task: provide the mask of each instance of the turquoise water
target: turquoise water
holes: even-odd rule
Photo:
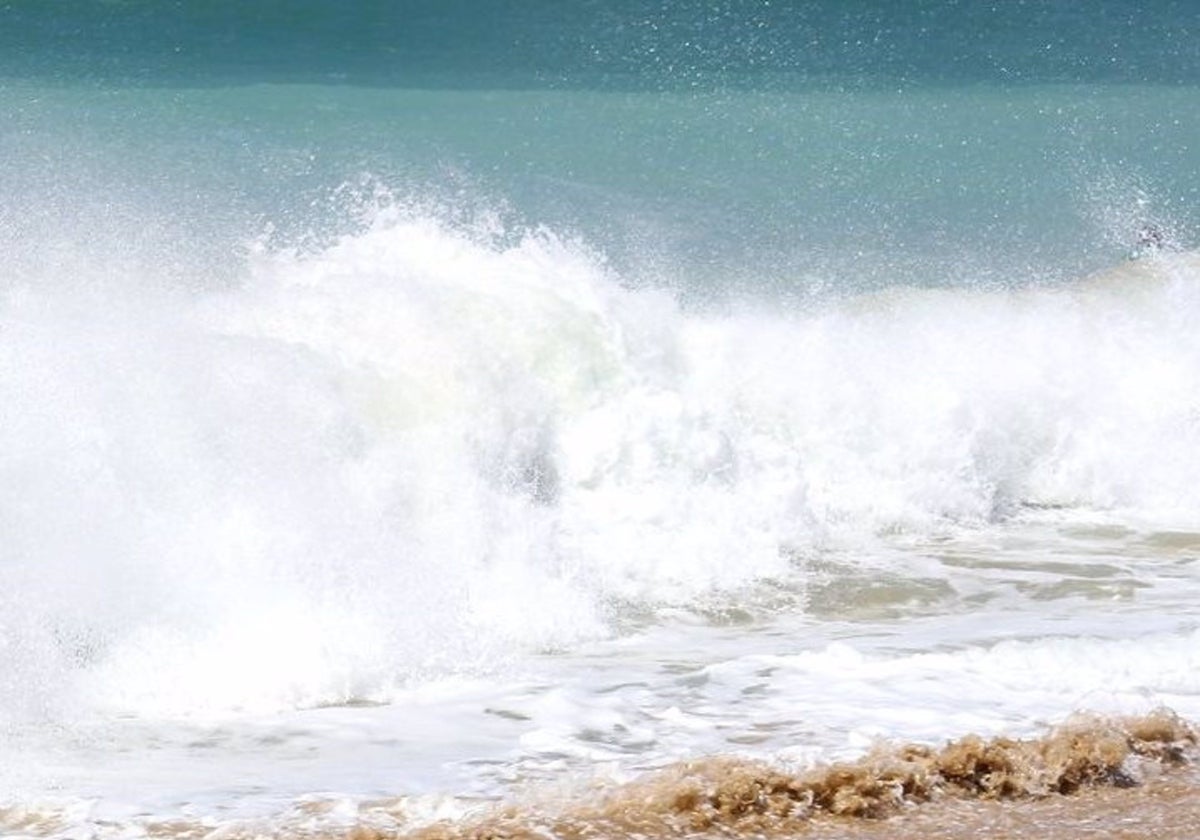
[[[384,189],[450,213],[501,212],[510,227],[545,225],[596,245],[631,282],[766,296],[863,285],[1013,283],[1072,277],[1122,257],[1138,221],[1152,220],[1188,238],[1198,184],[1194,87],[1198,49],[1187,35],[1197,13],[1176,2],[1127,9],[1125,4],[883,4],[609,4],[568,8],[553,4],[272,4],[234,14],[220,3],[8,3],[0,69],[7,76],[4,183],[13,213],[61,215],[84,203],[146,205],[146,225],[206,226],[218,252],[267,224],[287,237],[326,237],[350,225],[338,203],[350,186]]]
[[[269,226],[286,242],[352,230],[355,200],[368,201],[380,189],[448,216],[498,212],[509,228],[547,225],[602,249],[630,281],[755,295],[895,284],[1010,284],[1075,276],[1123,257],[1139,223],[1152,220],[1187,240],[1198,182],[1195,91],[1187,87],[1064,85],[1010,88],[987,85],[846,94],[828,91],[786,92],[439,91],[278,84],[196,89],[48,87],[22,79],[3,92],[11,118],[2,142],[10,164],[3,177],[16,227],[90,212],[97,206],[123,207],[131,225],[206,228],[196,245],[225,252]],[[128,251],[119,241],[106,245],[109,252]]]
[[[478,804],[729,752],[794,763],[861,753],[875,738],[939,741],[962,734],[1033,734],[1076,711],[1200,713],[1196,655],[1200,362],[1196,200],[1200,184],[1200,14],[1185,3],[643,3],[254,3],[0,3],[0,773],[0,830],[43,836],[140,836],[162,818],[211,827],[250,817],[271,827],[462,816]],[[1149,225],[1164,247],[1128,260]],[[401,803],[371,817],[370,795]]]

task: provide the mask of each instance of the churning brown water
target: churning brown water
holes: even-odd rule
[[[417,824],[403,799],[364,801],[339,821],[328,819],[343,804],[314,798],[286,817],[244,823],[178,820],[140,823],[135,828],[146,836],[185,840],[248,840],[252,838],[366,840],[587,840],[594,838],[789,837],[861,840],[1016,840],[1075,840],[1081,838],[1184,840],[1200,836],[1200,773],[1196,766],[1200,736],[1196,727],[1166,710],[1133,719],[1081,718],[1067,722],[1039,739],[962,737],[939,748],[909,744],[882,744],[859,760],[798,770],[730,757],[713,757],[677,764],[622,784],[537,792],[518,802],[489,806],[471,816]],[[45,815],[0,811],[0,830],[35,837],[60,834],[63,825]]]
[[[560,812],[511,808],[470,824],[441,824],[414,833],[414,840],[456,840],[460,838],[500,838],[685,837],[690,836],[781,837],[785,836],[925,838],[1010,837],[1078,837],[1084,831],[1102,832],[1093,836],[1151,837],[1190,837],[1200,830],[1200,788],[1197,777],[1187,764],[1198,743],[1196,730],[1169,712],[1122,721],[1084,720],[1067,723],[1043,738],[1033,740],[962,738],[939,749],[913,745],[881,746],[861,760],[793,773],[766,764],[716,758],[682,764],[599,796],[594,803],[569,805]],[[357,832],[359,839],[381,836],[374,832]]]

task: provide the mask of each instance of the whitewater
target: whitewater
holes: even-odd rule
[[[697,755],[742,754],[798,764],[857,755],[881,738],[934,742],[964,734],[1035,734],[1077,712],[1200,714],[1197,594],[1200,343],[1192,324],[1200,260],[1186,252],[1160,251],[1075,283],[1005,289],[903,288],[817,300],[791,310],[690,311],[662,289],[629,287],[594,248],[546,229],[507,230],[489,215],[464,225],[390,199],[325,248],[246,242],[243,277],[232,287],[200,290],[88,277],[6,287],[0,365],[3,400],[3,674],[4,786],[11,824],[69,836],[121,836],[153,819],[292,819],[306,796],[334,797],[321,822],[353,821],[365,797],[402,797],[405,821],[468,813],[480,802],[543,786],[623,779]]]

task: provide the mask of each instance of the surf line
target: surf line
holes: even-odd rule
[[[1166,709],[1142,717],[1110,720],[1085,716],[1062,725],[1039,739],[964,737],[939,748],[920,745],[880,746],[859,760],[822,766],[796,774],[763,762],[724,757],[685,762],[602,793],[592,804],[570,805],[559,811],[508,805],[475,820],[436,823],[406,834],[375,834],[369,829],[356,833],[355,840],[375,840],[398,836],[414,840],[461,840],[487,838],[583,840],[598,837],[680,838],[709,832],[729,836],[785,836],[804,829],[814,818],[835,817],[878,820],[913,806],[941,799],[1010,800],[1035,799],[1104,787],[1137,787],[1157,768],[1187,765],[1197,758],[1200,731]]]

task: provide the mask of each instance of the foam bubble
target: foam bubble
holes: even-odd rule
[[[0,707],[12,715],[62,715],[64,702],[170,714],[388,699],[400,685],[432,675],[503,668],[514,657],[608,635],[622,614],[684,607],[761,584],[803,592],[808,560],[831,547],[882,545],[899,533],[932,535],[1066,507],[1121,521],[1195,527],[1200,343],[1183,313],[1194,303],[1195,266],[1182,256],[1162,255],[1164,270],[1145,282],[1006,292],[895,290],[810,311],[722,314],[686,312],[664,293],[624,288],[595,252],[551,233],[463,229],[416,214],[382,212],[363,230],[310,253],[258,247],[239,285],[220,292],[146,291],[154,285],[14,287],[5,301],[6,329],[0,339],[0,390],[8,410],[0,486],[5,534],[3,645],[11,658]]]

